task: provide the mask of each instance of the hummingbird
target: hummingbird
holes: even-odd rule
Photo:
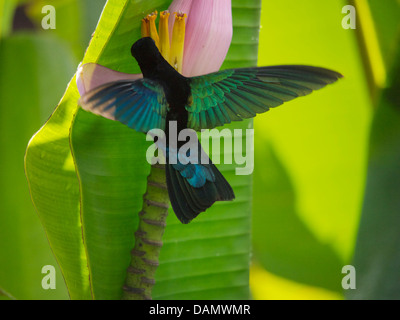
[[[166,156],[166,179],[168,192],[172,208],[179,220],[185,224],[210,207],[217,201],[229,201],[235,198],[233,189],[221,173],[207,156],[207,161],[202,161],[205,153],[198,142],[197,161],[183,161],[179,158],[174,161],[167,156],[172,146],[168,145],[169,130],[173,122],[179,133],[186,128],[194,130],[211,129],[232,122],[255,117],[259,113],[263,113],[288,101],[312,92],[336,81],[343,76],[339,73],[325,68],[300,65],[286,65],[229,69],[194,77],[185,77],[175,70],[163,57],[150,37],[145,37],[136,41],[131,48],[131,54],[136,59],[144,78],[136,80],[120,80],[108,83],[91,90],[81,98],[79,103],[83,109],[110,119],[118,121],[139,132],[146,133],[158,127],[166,133],[166,145],[164,149]],[[175,148],[179,148],[186,142],[178,140]],[[190,157],[190,152],[185,155]]]

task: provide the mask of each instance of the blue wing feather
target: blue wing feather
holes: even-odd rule
[[[151,129],[158,128],[164,130],[166,115],[168,107],[163,88],[155,82],[148,79],[141,79],[137,80],[125,80],[108,83],[89,92],[82,97],[79,102],[83,109],[102,116],[112,120],[116,120],[138,131],[146,133]]]

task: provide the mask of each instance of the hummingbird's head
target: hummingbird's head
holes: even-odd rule
[[[159,78],[162,74],[171,69],[175,71],[171,65],[165,60],[159,51],[153,39],[149,37],[145,37],[138,40],[132,45],[131,50],[131,54],[137,61],[144,77],[147,78]]]
[[[155,63],[159,58],[161,54],[160,54],[158,49],[157,48],[153,39],[149,37],[145,37],[138,40],[132,45],[131,49],[131,53],[133,57],[137,60],[139,64],[148,62]]]

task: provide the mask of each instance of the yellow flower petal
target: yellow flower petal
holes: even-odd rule
[[[185,13],[179,12],[175,14],[175,21],[172,34],[171,50],[169,63],[179,72],[182,73],[183,55],[184,48],[185,32],[185,19],[187,16]]]
[[[147,18],[143,18],[145,19],[142,19],[141,30],[141,34],[142,38],[145,37],[150,37],[150,29],[149,20]]]
[[[160,52],[166,61],[169,61],[170,57],[170,43],[168,25],[168,20],[170,15],[169,11],[164,11],[160,13],[159,29],[160,49],[159,47]]]

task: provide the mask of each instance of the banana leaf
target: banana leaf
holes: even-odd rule
[[[383,59],[379,65],[385,76],[384,87],[375,88],[380,92],[376,102],[370,137],[367,180],[361,219],[358,232],[353,264],[356,271],[356,289],[345,293],[348,299],[400,299],[399,275],[400,259],[399,251],[400,239],[398,230],[400,206],[399,196],[400,186],[400,102],[399,94],[400,90],[399,74],[400,70],[400,4],[395,1],[389,1],[380,7],[377,2],[371,0],[369,3],[379,45],[377,49]],[[376,69],[373,59],[367,68]]]
[[[145,160],[145,152],[148,146],[144,136],[122,125],[85,112],[77,104],[79,97],[74,77],[69,84],[61,102],[47,122],[31,140],[26,152],[26,170],[32,198],[47,235],[50,244],[64,277],[71,299],[120,299],[131,252],[134,244],[134,236],[150,166]],[[170,210],[153,298],[158,299],[245,299],[249,297],[250,222],[251,204],[251,176],[234,176],[234,166],[219,167],[233,187],[237,197],[234,202],[216,205],[189,225],[181,225]],[[82,62],[95,62],[118,71],[133,73],[138,73],[139,69],[129,50],[133,42],[140,37],[140,22],[143,16],[155,10],[167,9],[171,1],[155,0],[139,0],[125,1],[109,0],[104,9],[98,25]],[[257,60],[260,0],[232,1],[233,10],[234,40],[223,67],[254,66]],[[251,128],[252,122],[248,121],[229,128]]]

